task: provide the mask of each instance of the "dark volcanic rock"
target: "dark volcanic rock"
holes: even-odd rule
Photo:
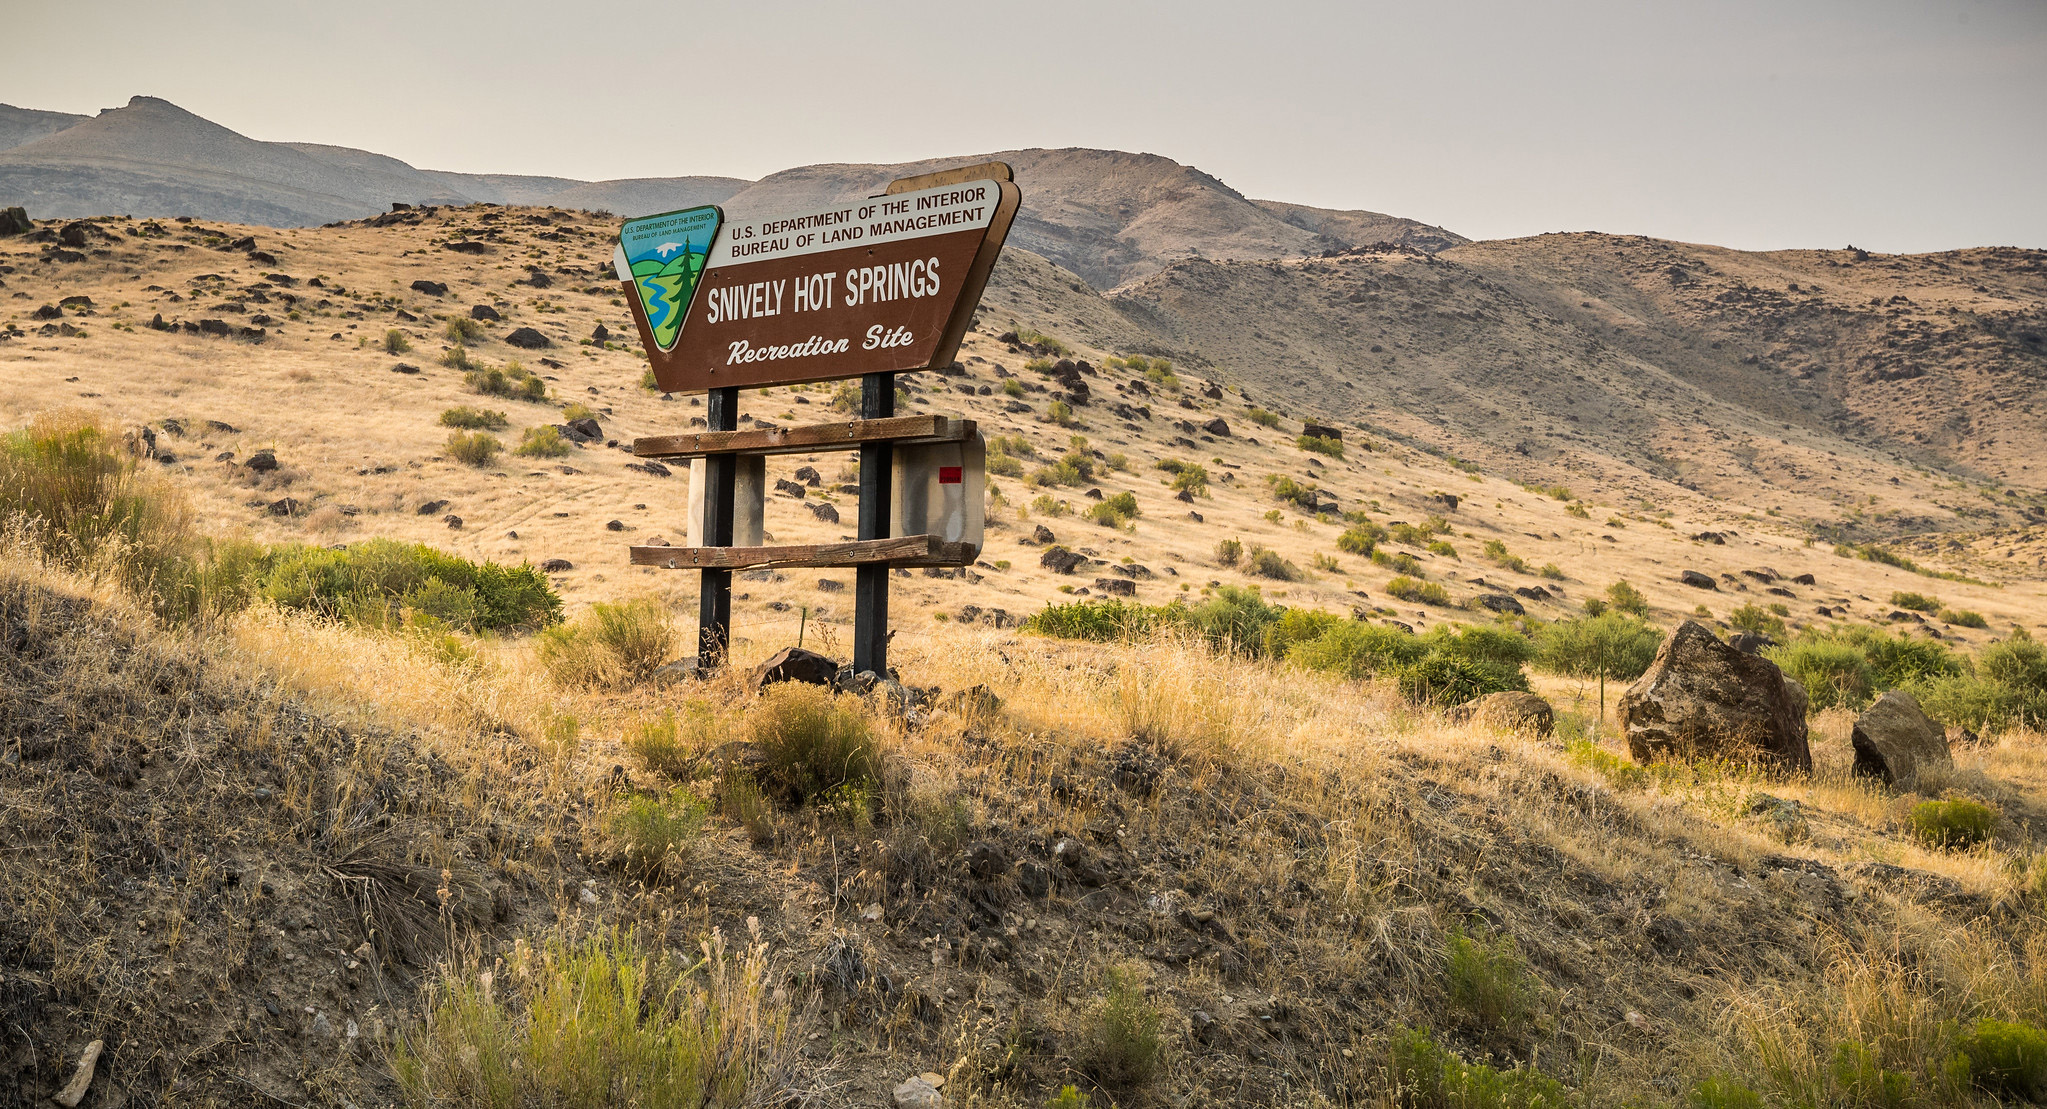
[[[482,321],[499,321],[502,317],[493,307],[486,305],[474,305],[470,310],[470,316],[473,320]]]
[[[1041,558],[1041,566],[1062,574],[1070,574],[1087,560],[1084,557],[1064,547],[1055,546],[1045,551]]]
[[[413,281],[410,286],[411,290],[428,295],[438,297],[445,296],[448,291],[448,286],[444,283],[423,279]]]
[[[1855,722],[1851,736],[1854,753],[1854,773],[1882,779],[1886,784],[1911,784],[1920,768],[1929,764],[1951,762],[1952,755],[1943,726],[1927,717],[1911,694],[1895,690],[1884,693]]]
[[[552,346],[552,342],[542,333],[530,327],[523,327],[513,331],[505,337],[505,343],[521,349],[540,349]]]
[[[1695,588],[1711,590],[1718,590],[1717,582],[1709,575],[1693,570],[1685,570],[1680,575],[1678,580],[1682,583]]]
[[[1768,660],[1736,650],[1700,623],[1688,619],[1664,642],[1647,672],[1622,696],[1618,710],[1633,758],[1644,764],[1658,757],[1725,757],[1737,760],[1760,758],[1785,768],[1809,773],[1812,765],[1805,721],[1807,698],[1804,688]]]
[[[794,681],[823,686],[830,686],[840,667],[838,663],[825,655],[798,647],[789,647],[776,654],[754,671],[752,684],[756,690],[776,682]]]

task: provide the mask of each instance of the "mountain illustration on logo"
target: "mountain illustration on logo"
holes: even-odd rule
[[[633,282],[640,310],[661,352],[674,349],[724,214],[718,206],[711,205],[628,220],[621,227],[619,245],[620,276]]]

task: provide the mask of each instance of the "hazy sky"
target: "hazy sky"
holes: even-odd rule
[[[2047,247],[2047,0],[1624,2],[1105,3],[626,3],[108,0],[14,2],[0,102],[90,113],[142,94],[159,96],[252,137],[361,146],[428,168],[597,178],[702,174],[754,177],[794,165],[830,161],[881,162],[1032,146],[1086,146],[1153,152],[1202,168],[1249,196],[1398,213],[1482,239],[1588,228],[1754,248],[1857,245],[1891,252],[2002,244]]]

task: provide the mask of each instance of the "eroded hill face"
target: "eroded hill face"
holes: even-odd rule
[[[1635,494],[1661,498],[1672,485],[1720,499],[1747,499],[1818,525],[1864,534],[2039,521],[2037,498],[1983,494],[2006,486],[2036,495],[2047,479],[2047,254],[1991,249],[1906,258],[1839,252],[1748,253],[1636,238],[1575,235],[1463,245],[1439,254],[1367,253],[1288,263],[1176,266],[1121,291],[1117,300],[1167,347],[1199,352],[1290,411],[1365,421],[1498,467],[1623,485]]]

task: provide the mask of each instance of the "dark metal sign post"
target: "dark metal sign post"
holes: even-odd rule
[[[692,484],[692,546],[629,548],[632,565],[700,570],[699,666],[722,666],[730,656],[732,571],[752,567],[853,567],[856,571],[853,670],[887,674],[889,576],[897,566],[957,566],[972,563],[981,546],[984,448],[974,421],[941,416],[895,416],[896,373],[949,365],[960,347],[1021,201],[1007,164],[989,163],[897,180],[880,196],[820,211],[728,224],[714,207],[629,221],[614,262],[657,382],[664,390],[707,394],[705,431],[637,438],[632,453],[643,459],[702,460],[701,485]],[[786,546],[761,546],[763,459],[767,454],[857,449],[860,459],[857,539],[849,542]],[[858,420],[739,432],[738,389],[857,377],[863,378]]]

